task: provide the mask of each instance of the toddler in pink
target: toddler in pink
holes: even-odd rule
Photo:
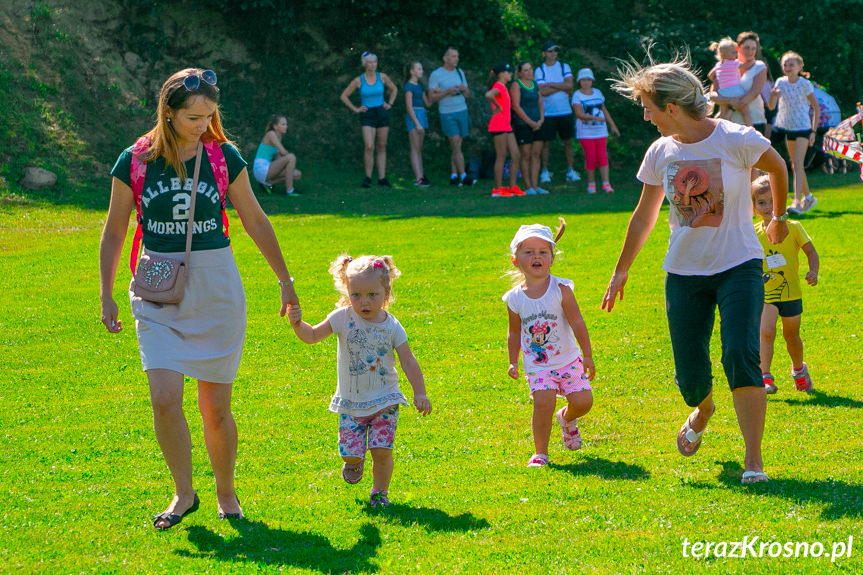
[[[737,49],[737,43],[728,36],[719,41],[711,43],[710,49],[715,52],[717,63],[708,75],[713,85],[713,89],[723,98],[739,98],[745,95],[745,91],[741,84]],[[718,116],[723,119],[730,120],[735,109],[740,113],[745,125],[751,126],[752,122],[748,105],[732,106],[720,103]]]

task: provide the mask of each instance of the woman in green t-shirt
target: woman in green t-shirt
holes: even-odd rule
[[[143,369],[147,373],[157,439],[174,481],[175,495],[165,511],[154,518],[155,529],[169,529],[198,508],[199,499],[192,485],[191,437],[182,406],[184,375],[198,380],[198,400],[208,452],[216,481],[219,517],[243,517],[233,482],[238,437],[230,405],[232,386],[240,360],[245,335],[246,303],[242,285],[226,233],[219,183],[227,183],[227,195],[248,232],[276,275],[280,289],[280,315],[284,316],[290,304],[299,303],[272,226],[253,194],[245,162],[223,133],[218,106],[219,92],[214,71],[191,68],[174,73],[161,88],[156,124],[146,135],[145,148],[137,148],[134,160],[131,147],[122,153],[113,170],[111,201],[100,244],[100,279],[101,319],[109,332],[119,333],[123,327],[113,295],[115,279],[130,216],[137,203],[131,184],[133,176],[140,186],[140,221],[144,249],[152,254],[184,258],[185,239],[196,154],[200,143],[208,147],[208,153],[202,155],[193,226],[194,232],[188,267],[188,276],[182,301],[174,305],[148,302],[129,292]],[[221,152],[224,162],[215,161],[215,171],[209,160],[210,148]]]

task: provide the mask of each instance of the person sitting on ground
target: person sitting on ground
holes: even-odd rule
[[[277,115],[272,115],[269,120],[265,131],[265,135],[258,147],[253,165],[253,174],[255,178],[267,193],[271,193],[273,184],[285,182],[286,194],[290,196],[299,195],[298,191],[294,188],[294,180],[301,178],[301,172],[296,169],[296,156],[288,151],[281,143],[281,139],[287,131],[287,121],[285,116]]]

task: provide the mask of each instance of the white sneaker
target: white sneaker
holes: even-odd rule
[[[802,206],[803,211],[806,212],[810,211],[818,202],[818,198],[812,195],[809,195],[803,199]]]
[[[540,183],[550,183],[551,181],[551,175],[552,175],[547,169],[543,169],[541,172],[540,177]]]
[[[581,180],[580,175],[572,168],[568,168],[566,175],[566,182],[576,182]]]

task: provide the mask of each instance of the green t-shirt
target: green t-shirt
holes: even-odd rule
[[[159,252],[185,252],[186,230],[195,162],[195,157],[185,162],[187,177],[185,183],[181,183],[173,167],[167,166],[165,159],[161,157],[146,164],[146,172],[142,196],[142,213],[143,243],[146,248]],[[212,168],[204,150],[202,155],[195,210],[195,225],[192,244],[193,251],[223,248],[229,245],[230,241],[224,234],[219,193]],[[248,166],[236,149],[231,144],[223,143],[221,148],[225,157],[230,183]],[[122,152],[111,172],[113,176],[131,187],[131,147]]]

